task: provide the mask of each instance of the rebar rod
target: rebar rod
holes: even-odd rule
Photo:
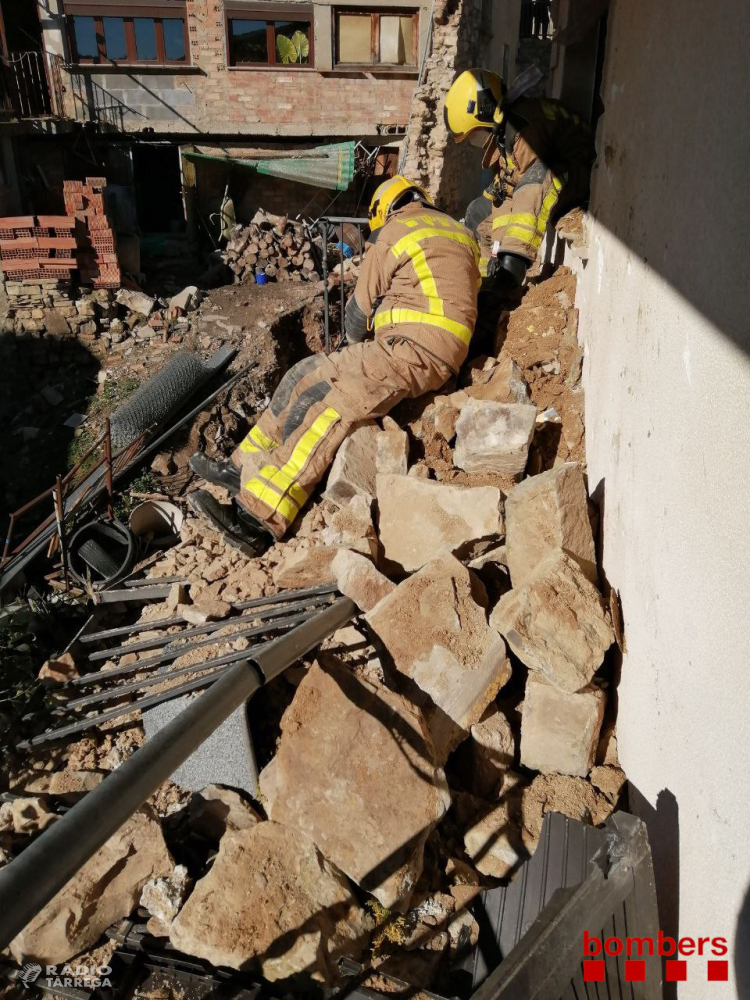
[[[90,654],[89,661],[94,662],[161,647],[172,646],[174,642],[217,631],[229,626],[240,625],[244,622],[269,621],[306,607],[313,608],[330,602],[327,596],[299,600],[279,609],[274,607],[266,611],[256,612],[188,628],[173,635],[159,636],[133,643],[110,648]]]
[[[276,676],[344,624],[356,613],[356,607],[350,599],[343,598],[286,635],[268,645],[252,660],[238,663],[130,757],[0,871],[0,949],[4,949],[120,827],[195,750],[212,733],[265,682]]]
[[[185,622],[184,617],[179,616],[152,621],[140,622],[93,633],[80,637],[80,642],[91,643],[102,641],[122,635],[129,635],[137,632],[171,627]],[[283,591],[275,595],[235,603],[231,606],[238,611],[246,610],[253,607],[262,607],[293,600],[307,596],[316,596],[322,594],[334,594],[337,588],[335,584],[327,584],[309,588]]]

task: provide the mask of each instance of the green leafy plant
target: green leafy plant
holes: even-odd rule
[[[309,57],[309,40],[303,31],[296,30],[291,38],[281,34],[276,35],[276,45],[279,58],[283,64],[300,63],[306,62]]]

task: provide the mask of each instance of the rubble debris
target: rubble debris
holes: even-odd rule
[[[423,706],[441,761],[467,737],[469,728],[480,719],[487,707],[511,676],[511,670],[504,643],[487,623],[486,595],[480,581],[449,553],[435,558],[402,583],[367,615],[365,620],[386,648],[399,672],[413,681],[424,695]]]
[[[39,832],[45,829],[58,818],[44,799],[34,796],[32,797],[17,797],[10,802],[6,802],[0,805],[0,831],[26,835]]]
[[[533,574],[540,561],[553,550],[561,550],[574,558],[593,585],[598,582],[594,544],[588,513],[585,483],[579,465],[569,462],[557,466],[549,471],[526,479],[512,490],[505,501],[507,563],[514,588],[521,587]]]
[[[98,786],[105,776],[104,772],[92,770],[83,770],[68,769],[54,772],[50,775],[47,790],[50,795],[58,796],[67,801],[76,800]]]
[[[155,299],[142,292],[126,288],[121,288],[116,292],[115,301],[119,304],[125,306],[128,310],[142,317],[149,317],[156,303]]]
[[[377,480],[377,495],[379,511],[379,534],[385,557],[405,571],[417,570],[442,552],[457,553],[468,544],[480,539],[491,539],[503,534],[502,494],[496,486],[470,487],[421,480],[410,476],[378,475]]]
[[[605,691],[593,684],[575,693],[563,691],[540,674],[531,671],[527,680],[523,710],[521,737],[521,763],[527,768],[544,773],[559,773],[585,777],[593,767],[606,701]]]
[[[406,475],[408,471],[409,447],[408,435],[390,417],[384,417],[384,431],[377,437],[376,472],[382,474]]]
[[[375,561],[378,553],[378,540],[372,518],[372,499],[362,494],[354,494],[347,503],[326,516],[326,527],[322,532],[321,537],[325,545],[345,548],[359,552]]]
[[[314,545],[310,547],[302,546],[289,551],[285,548],[272,574],[274,585],[280,589],[300,589],[335,582],[335,574],[332,567],[333,560],[340,550],[336,547]]]
[[[564,775],[545,775],[539,774],[530,785],[520,791],[518,810],[522,826],[522,834],[524,845],[529,854],[533,854],[540,836],[544,815],[549,812],[558,812],[572,819],[595,826],[603,824],[613,810],[613,804],[583,778]]]
[[[251,279],[260,272],[268,279],[303,281],[317,280],[319,276],[312,252],[312,243],[308,235],[307,227],[302,223],[259,210],[249,225],[244,227],[238,226],[233,229],[222,257],[224,261],[240,281]]]
[[[313,840],[328,859],[390,909],[406,909],[422,869],[423,848],[428,835],[447,810],[450,799],[442,769],[437,765],[431,737],[421,711],[399,694],[364,680],[330,657],[324,669],[319,663],[310,668],[282,719],[282,733],[276,756],[275,791],[269,814],[272,820],[297,827]]]
[[[187,312],[197,307],[200,300],[200,293],[196,285],[189,285],[176,295],[171,297],[169,301],[169,308],[182,310],[183,312]]]
[[[513,768],[518,754],[518,725],[510,705],[499,706],[493,702],[478,722],[470,727],[471,738],[469,742],[471,766],[469,778],[469,785],[472,792],[480,797],[491,798],[497,789],[506,771]]]
[[[476,359],[469,367],[470,385],[464,386],[461,392],[453,395],[457,400],[462,397],[508,404],[525,404],[529,402],[529,392],[527,383],[520,368],[511,357],[507,356],[499,359],[486,357]]]
[[[339,549],[332,563],[332,568],[338,588],[343,594],[353,600],[361,610],[367,612],[395,589],[395,584],[377,570],[370,560],[360,554],[347,549]]]
[[[464,835],[464,845],[466,852],[481,873],[496,878],[505,878],[527,858],[520,832],[509,801],[503,801],[486,812],[467,829]]]
[[[144,806],[123,825],[10,944],[11,954],[20,965],[29,960],[52,964],[61,964],[94,944],[108,926],[129,915],[139,901],[141,889],[149,879],[166,876],[172,871],[173,865],[156,816],[148,806]]]
[[[39,672],[38,677],[39,680],[49,686],[65,683],[74,678],[79,676],[73,656],[70,652],[65,652],[59,656],[45,662]]]
[[[323,498],[342,507],[350,498],[357,494],[370,498],[375,496],[377,454],[379,438],[383,432],[373,420],[358,425],[348,436],[341,445],[331,466]]]
[[[506,477],[514,477],[522,474],[526,466],[529,446],[533,435],[537,411],[535,406],[527,404],[509,404],[483,400],[470,399],[461,409],[456,425],[456,444],[454,452],[454,464],[466,472],[494,472]]]
[[[261,821],[261,817],[235,790],[214,785],[209,785],[192,795],[189,805],[189,821],[192,829],[211,840],[218,842],[226,830],[236,830],[249,829]]]
[[[468,562],[469,569],[477,570],[481,570],[490,565],[504,566],[507,570],[507,550],[505,542],[504,544],[492,547],[485,552]]]
[[[506,639],[514,652],[529,667],[539,671],[564,691],[573,692],[586,687],[601,664],[605,653],[612,643],[614,636],[601,595],[585,576],[576,561],[562,551],[554,551],[538,563],[534,573],[521,588],[512,590],[501,598],[491,615],[490,622]]]
[[[150,915],[147,927],[148,932],[160,936],[168,936],[170,926],[179,912],[185,900],[191,883],[187,868],[183,865],[176,865],[169,875],[148,880],[141,891],[140,906],[146,909]]]
[[[207,874],[199,881],[170,928],[170,944],[184,953],[208,960],[215,966],[239,969],[258,968],[265,979],[272,982],[303,973],[315,980],[331,983],[335,978],[335,963],[341,955],[357,955],[364,946],[369,920],[352,895],[344,877],[321,855],[315,844],[296,828],[263,821],[250,829],[227,830],[220,843],[219,852]]]
[[[605,766],[601,765],[593,767],[589,777],[592,785],[606,796],[615,805],[627,780],[626,776],[623,770],[616,766]]]

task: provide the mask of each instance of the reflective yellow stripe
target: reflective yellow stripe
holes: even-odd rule
[[[505,215],[496,216],[493,220],[492,228],[494,232],[494,230],[504,228],[507,224],[511,217],[511,214],[503,214]]]
[[[461,227],[461,231],[449,231],[445,229],[431,227],[418,230],[403,237],[392,247],[392,252],[398,258],[405,252],[412,258],[420,287],[428,302],[429,315],[444,317],[444,303],[438,292],[435,280],[426,258],[423,241],[432,238],[445,238],[472,248],[476,263],[479,263],[479,248],[474,238]],[[425,221],[430,222],[438,220],[428,216],[419,216]],[[445,224],[451,228],[456,225],[452,220],[446,220]]]
[[[293,478],[293,477],[282,469],[269,465],[260,470],[259,475],[270,482],[277,490],[281,494],[287,493],[294,501],[298,507],[302,507],[308,500],[308,494]]]
[[[244,440],[240,443],[240,450],[245,453],[252,453],[260,450],[273,451],[278,445],[260,430],[256,424],[250,431]]]
[[[256,425],[249,433],[249,436],[261,449],[269,451],[273,450],[279,445],[271,439]]]
[[[392,309],[375,315],[374,326],[376,330],[387,324],[410,323],[419,323],[434,326],[451,333],[468,346],[472,336],[472,331],[466,326],[446,317],[439,317],[414,310],[406,309]]]
[[[416,242],[406,247],[406,251],[410,256],[414,264],[416,274],[422,291],[428,300],[429,312],[434,315],[443,316],[444,312],[443,300],[439,297],[434,277],[430,269],[423,249],[420,244]]]
[[[543,99],[540,103],[544,114],[550,120],[554,120],[557,116],[557,112],[556,107],[551,104],[547,101]]]
[[[340,419],[340,414],[330,407],[317,417],[313,424],[302,436],[295,447],[290,458],[281,469],[268,465],[259,473],[267,482],[259,478],[253,479],[244,488],[291,523],[300,509],[308,499],[308,495],[297,481],[315,447],[325,436],[331,426]]]
[[[489,262],[489,258],[485,257],[481,257],[479,265],[480,277],[478,284],[481,285],[481,279],[487,276],[487,269]]]
[[[559,179],[553,176],[552,181],[552,185],[544,198],[536,224],[536,230],[538,235],[545,235],[550,213],[557,201],[563,185]]]
[[[245,484],[245,489],[291,523],[299,512],[297,505],[289,498],[278,496],[269,485],[258,479],[254,479]]]
[[[527,245],[537,249],[541,244],[542,236],[537,233],[532,232],[525,228],[517,227],[508,227],[504,235],[504,239],[516,239]]]
[[[533,230],[536,228],[537,218],[533,213],[513,213],[507,217],[508,221],[508,225],[524,225]]]
[[[512,157],[510,154],[506,154],[506,162],[511,171],[515,170],[516,166]]]

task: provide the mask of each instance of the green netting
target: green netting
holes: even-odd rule
[[[331,190],[346,191],[353,179],[355,159],[355,142],[350,141],[344,143],[325,145],[306,151],[298,156],[287,156],[259,158],[236,158],[192,152],[185,153],[186,158],[212,161],[252,169],[266,175],[295,181]]]

